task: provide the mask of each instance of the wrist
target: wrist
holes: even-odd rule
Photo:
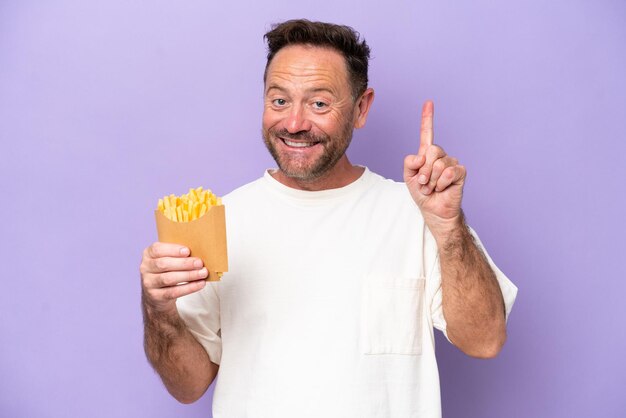
[[[175,326],[180,322],[180,317],[177,310],[175,302],[162,305],[153,304],[144,298],[142,303],[143,309],[144,321],[146,325],[155,324],[163,325],[167,324]]]
[[[461,239],[464,235],[469,233],[465,221],[464,213],[461,210],[458,215],[452,218],[444,219],[440,218],[432,219],[425,217],[425,221],[437,244],[440,249],[447,246],[452,242],[455,242]]]

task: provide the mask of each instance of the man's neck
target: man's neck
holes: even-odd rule
[[[298,190],[317,191],[340,188],[352,183],[358,179],[364,173],[364,167],[352,165],[344,155],[331,170],[319,177],[311,180],[304,180],[292,178],[285,175],[280,169],[270,172],[273,178],[284,185]]]

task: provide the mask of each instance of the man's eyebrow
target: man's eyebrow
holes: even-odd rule
[[[331,94],[332,96],[336,96],[336,94],[334,90],[330,88],[326,87],[318,87],[307,90],[307,93],[316,93],[325,92]],[[267,86],[266,92],[270,92],[272,90],[277,90],[280,92],[285,93],[289,92],[286,89],[276,84],[271,84]]]
[[[308,91],[315,93],[324,92],[326,92],[334,96],[336,96],[336,95],[335,91],[330,88],[324,87],[317,87],[319,88],[314,88]]]
[[[274,84],[270,84],[267,88],[266,92],[267,91],[268,92],[271,90],[278,90],[281,92],[285,92],[286,94],[286,89],[285,89],[278,85]]]

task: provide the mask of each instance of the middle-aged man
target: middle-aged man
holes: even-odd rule
[[[397,418],[441,416],[439,381],[435,355],[433,327],[442,330],[450,341],[468,355],[481,358],[495,357],[506,339],[506,321],[518,289],[496,268],[464,221],[460,203],[467,170],[433,142],[433,103],[427,102],[423,108],[419,150],[404,159],[404,184],[387,180],[363,167],[351,164],[346,155],[353,129],[364,127],[374,96],[367,79],[369,48],[350,27],[300,20],[281,23],[265,35],[269,50],[264,81],[263,139],[279,168],[225,196],[230,270],[219,282],[206,283],[207,269],[181,245],[156,243],[145,249],[141,266],[146,354],[171,394],[181,402],[195,402],[218,375],[213,404],[213,417],[312,417]]]

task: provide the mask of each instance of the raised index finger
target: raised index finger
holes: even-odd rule
[[[422,155],[426,150],[429,146],[433,144],[433,136],[434,138],[433,129],[434,104],[431,100],[427,100],[423,105],[422,114],[420,136],[420,145],[418,155]]]

